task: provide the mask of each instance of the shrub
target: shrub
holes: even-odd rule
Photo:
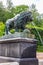
[[[37,48],[37,52],[43,52],[43,45],[38,45]]]
[[[0,36],[2,36],[6,33],[4,31],[5,29],[5,24],[2,23],[4,22],[0,22]]]
[[[29,26],[29,24],[25,26],[30,29],[31,29],[31,33],[35,35],[35,37],[38,41],[38,45],[43,45],[43,28],[42,27],[34,26],[30,24]],[[41,36],[41,40],[40,38]]]
[[[13,34],[15,31],[15,29],[11,29],[10,32]]]

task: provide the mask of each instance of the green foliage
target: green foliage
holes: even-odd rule
[[[29,7],[25,5],[21,5],[21,6],[12,7],[11,9],[7,9],[3,7],[3,9],[1,6],[0,11],[0,21],[6,22],[6,20],[11,18],[15,16],[17,14],[28,9]]]
[[[0,36],[4,35],[5,34],[4,29],[5,31],[5,24],[4,26],[3,22],[0,21]]]
[[[11,12],[0,9],[0,21],[6,22],[6,20],[12,18],[14,16]]]
[[[43,52],[43,45],[38,45],[37,48],[37,52]]]
[[[17,14],[28,9],[29,7],[25,5],[19,5],[21,6],[16,6],[15,9],[14,13],[15,11],[15,14]]]
[[[43,28],[41,27],[35,26],[35,28],[32,24],[28,24],[27,23],[26,28],[30,28],[31,29],[31,33],[35,35],[35,37],[38,41],[38,45],[42,45],[43,41]],[[39,35],[41,36],[41,40],[40,39]],[[41,41],[42,40],[42,43]],[[39,33],[39,34],[38,34],[38,33]]]
[[[13,5],[13,4],[11,0],[7,0],[7,7],[9,11],[12,7]]]
[[[10,32],[10,33],[14,34],[12,33],[15,33],[15,29],[11,29]]]
[[[42,37],[43,35],[43,34],[41,34],[43,31],[43,30],[39,29],[38,28],[36,32],[36,29],[35,28],[30,31],[35,35],[35,36],[38,41],[38,45],[42,45],[43,41]],[[37,33],[38,30],[39,34]],[[39,38],[41,37],[41,39]],[[41,31],[41,32],[40,33],[40,31]],[[40,37],[39,36],[40,34]]]
[[[0,3],[0,8],[4,8],[3,2],[1,0]]]

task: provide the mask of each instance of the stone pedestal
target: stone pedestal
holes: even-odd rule
[[[13,61],[14,62],[18,62],[19,64],[20,65],[38,65],[38,60],[36,58],[36,53],[37,43],[36,45],[37,41],[38,40],[27,38],[12,38],[8,39],[4,39],[0,40],[0,56],[3,56],[0,58],[0,62],[3,62],[4,59],[4,62],[9,62]]]

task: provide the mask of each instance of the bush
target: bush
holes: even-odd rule
[[[43,45],[38,45],[37,50],[37,52],[43,52]]]
[[[35,28],[33,29],[32,27],[31,31],[35,36],[35,37],[38,41],[38,45],[42,45],[43,43],[43,30],[39,29],[37,29],[37,32]],[[40,38],[41,36],[41,40]],[[38,33],[39,33],[39,34],[38,35]],[[39,38],[39,36],[40,36],[40,37]]]
[[[12,34],[15,33],[15,29],[11,29],[10,31]]]
[[[4,31],[5,29],[5,24],[2,23],[4,22],[0,22],[0,36],[2,36],[6,33]]]
[[[42,27],[34,26],[36,27],[32,26],[34,25],[28,24],[25,26],[30,29],[31,29],[31,33],[35,35],[35,37],[38,41],[38,45],[42,45],[43,43],[43,28]],[[41,41],[40,39],[41,36]],[[39,38],[39,36],[40,36],[40,37]]]

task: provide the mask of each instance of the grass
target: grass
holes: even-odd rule
[[[37,52],[43,52],[43,45],[40,46],[40,44],[37,48]]]

